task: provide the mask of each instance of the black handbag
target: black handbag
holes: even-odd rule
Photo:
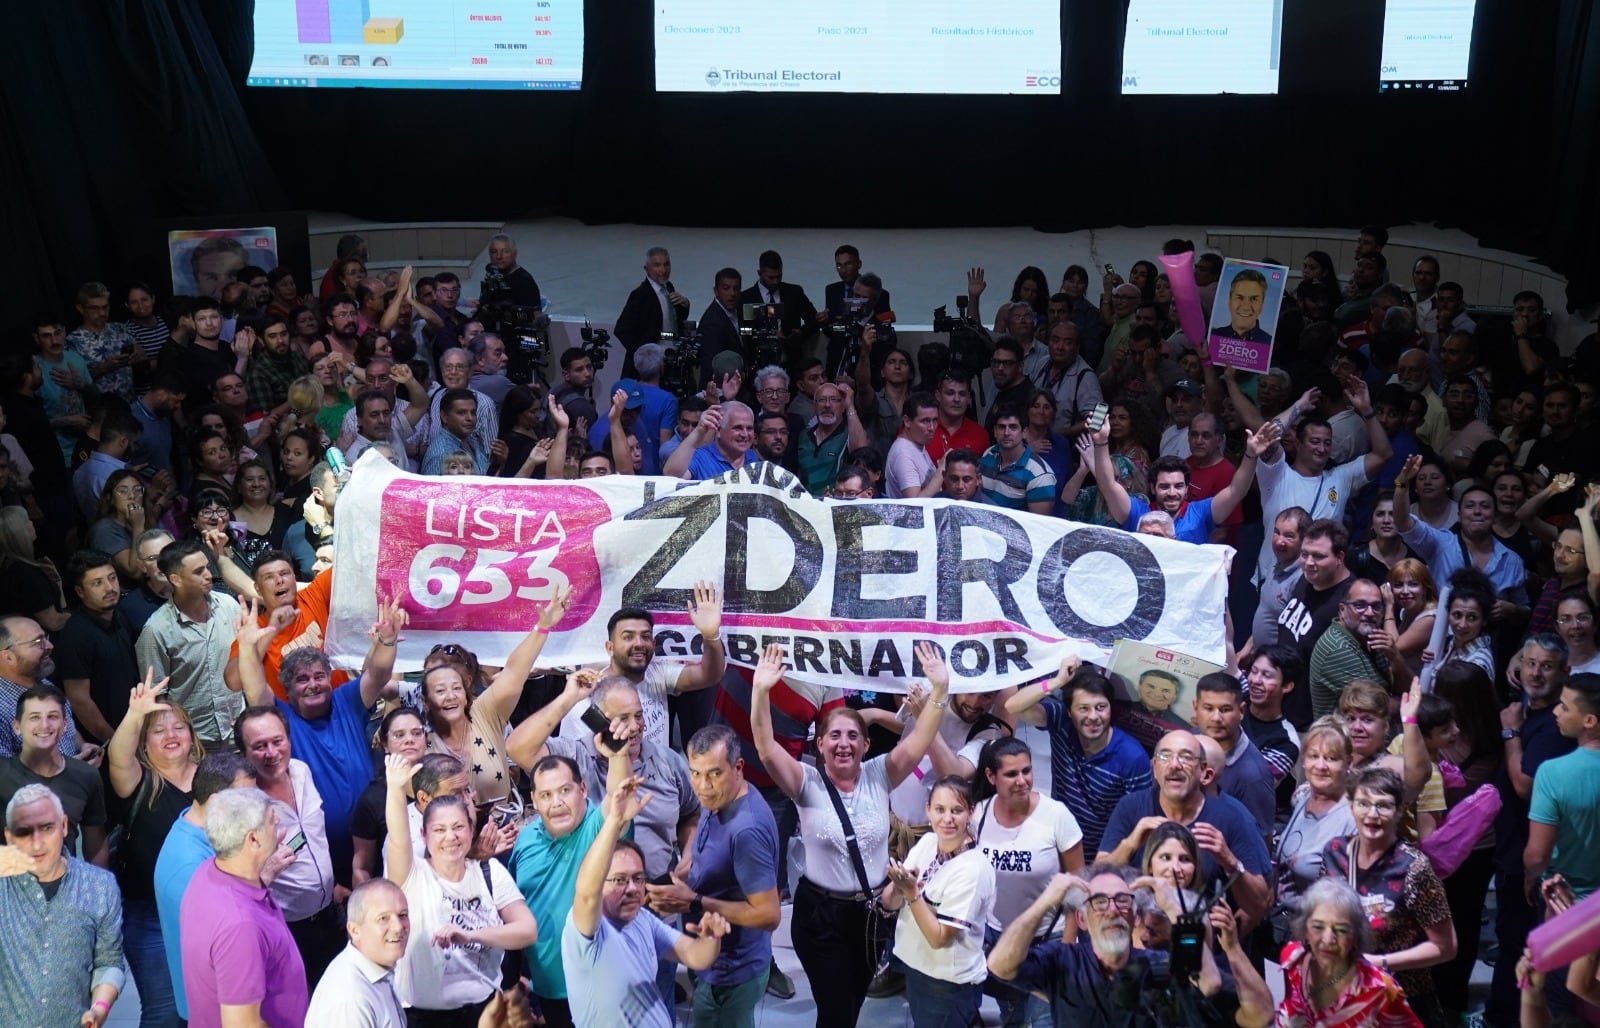
[[[867,958],[880,972],[888,956],[889,945],[893,940],[898,911],[887,911],[879,901],[878,891],[870,884],[854,828],[843,803],[842,796],[824,771],[820,775],[829,795],[843,831],[849,855],[863,893],[867,910],[864,945]]]

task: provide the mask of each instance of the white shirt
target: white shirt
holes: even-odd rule
[[[1043,891],[1055,874],[1061,871],[1059,854],[1082,842],[1082,832],[1074,816],[1064,804],[1040,793],[1035,809],[1020,825],[1005,828],[991,812],[994,800],[985,800],[972,811],[972,823],[977,839],[977,849],[990,861],[996,872],[997,898],[988,923],[1000,931],[1021,915]],[[1038,932],[1047,930],[1049,922],[1041,922]]]
[[[473,945],[442,948],[433,944],[433,934],[449,925],[467,931],[504,924],[499,911],[523,899],[508,871],[497,861],[467,861],[461,882],[450,882],[440,877],[427,861],[416,854],[403,888],[409,905],[411,930],[406,952],[395,971],[401,996],[409,1006],[445,1011],[485,1000],[498,987],[503,950]]]
[[[1256,476],[1261,492],[1263,526],[1269,540],[1274,522],[1281,511],[1295,505],[1307,511],[1311,519],[1341,519],[1351,497],[1369,481],[1362,456],[1341,465],[1331,466],[1315,477],[1304,476],[1291,467],[1280,450],[1275,461],[1257,461]],[[1263,545],[1258,561],[1258,576],[1264,580],[1269,575],[1276,560],[1270,545]]]
[[[329,964],[311,998],[305,1021],[306,1028],[406,1028],[406,1019],[396,989],[393,970],[381,967],[362,954],[352,945],[348,945]]]
[[[862,887],[851,860],[841,825],[819,770],[810,764],[802,764],[804,782],[796,804],[799,809],[799,823],[805,858],[805,878],[825,889],[843,893],[858,893]],[[885,881],[888,858],[889,794],[886,756],[880,756],[864,762],[854,790],[840,793],[855,832],[870,887],[877,888]]]
[[[915,828],[928,825],[927,803],[933,782],[939,777],[934,771],[931,758],[925,754],[917,768],[892,790],[890,797],[891,810],[898,817]],[[976,754],[983,742],[996,737],[1000,731],[991,724],[970,745],[967,737],[972,728],[951,710],[947,710],[940,722],[938,734],[954,753],[969,759],[976,767]],[[910,733],[915,729],[916,718],[908,715],[904,725],[904,733]]]
[[[925,449],[903,436],[894,440],[886,458],[884,480],[887,498],[892,499],[901,498],[907,488],[918,489],[926,483],[936,466]]]
[[[332,902],[334,883],[333,867],[329,850],[322,802],[307,765],[297,759],[290,759],[289,774],[295,800],[295,808],[273,799],[280,829],[287,829],[286,840],[294,838],[297,833],[304,832],[306,843],[299,851],[295,860],[271,883],[270,890],[288,922],[300,921],[315,915]]]
[[[1164,429],[1160,441],[1159,456],[1174,456],[1184,459],[1190,458],[1191,453],[1187,435],[1188,430],[1187,426],[1179,426],[1175,424],[1171,424]]]
[[[896,921],[894,954],[917,972],[942,981],[964,984],[982,983],[988,974],[983,946],[985,926],[992,916],[996,897],[996,879],[992,865],[978,849],[972,848],[938,866],[922,880],[923,895],[940,923],[955,928],[958,933],[951,945],[935,949],[928,942],[910,910],[903,907]],[[937,853],[938,837],[931,833],[922,837],[912,848],[904,863],[921,871],[932,865]]]

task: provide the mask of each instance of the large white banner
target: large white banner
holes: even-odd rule
[[[503,662],[558,586],[573,589],[572,603],[538,658],[543,667],[605,660],[606,620],[621,607],[642,607],[654,614],[658,655],[694,659],[701,649],[687,609],[695,582],[708,579],[725,592],[722,640],[730,662],[752,668],[769,642],[783,645],[795,679],[880,691],[901,691],[922,676],[913,645],[929,639],[947,656],[954,691],[983,691],[1047,677],[1069,651],[1103,664],[1117,639],[1143,641],[1221,664],[1228,547],[1195,545],[953,500],[823,502],[808,495],[792,473],[761,463],[704,483],[624,476],[555,483],[471,477],[422,477],[399,472],[374,452],[363,456],[337,502],[336,570],[327,652],[345,667],[360,664],[379,596],[398,595],[411,617],[398,657],[401,669],[417,669],[434,644],[457,642],[491,665]]]

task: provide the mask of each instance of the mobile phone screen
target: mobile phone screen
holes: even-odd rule
[[[303,831],[296,833],[284,843],[291,849],[291,851],[297,853],[306,846],[307,841]]]

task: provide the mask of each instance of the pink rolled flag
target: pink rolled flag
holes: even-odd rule
[[[1600,893],[1596,893],[1575,904],[1564,912],[1534,929],[1528,936],[1527,943],[1533,967],[1540,972],[1547,972],[1569,965],[1581,956],[1600,949]]]
[[[1208,331],[1193,274],[1194,251],[1187,250],[1173,254],[1161,254],[1158,259],[1166,270],[1180,327],[1205,364],[1211,364],[1208,341]]]

